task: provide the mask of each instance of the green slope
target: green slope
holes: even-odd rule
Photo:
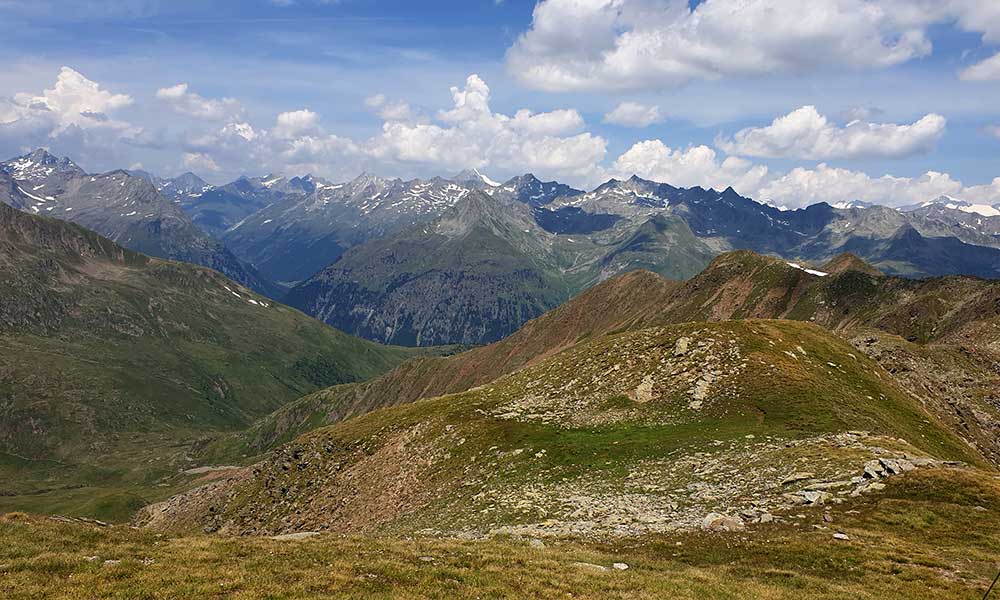
[[[718,256],[703,272],[685,282],[670,281],[647,271],[635,271],[607,280],[530,322],[502,341],[445,358],[420,358],[408,362],[384,376],[360,385],[338,386],[296,400],[242,432],[212,442],[207,456],[222,460],[227,456],[254,455],[311,429],[380,408],[444,394],[460,392],[486,383],[582,341],[617,331],[685,322],[754,318],[783,318],[814,322],[835,331],[846,338],[897,335],[920,345],[935,344],[908,358],[906,367],[893,358],[893,373],[933,373],[936,379],[909,377],[911,393],[926,397],[930,390],[941,390],[930,404],[980,448],[998,458],[1000,446],[993,431],[1000,415],[1000,406],[989,400],[998,377],[989,367],[996,353],[1000,316],[1000,283],[962,276],[923,280],[887,277],[850,254],[842,255],[821,268],[828,276],[815,276],[782,260],[742,250]],[[967,381],[980,384],[964,393],[970,404],[949,408]],[[973,355],[959,347],[941,348],[957,343],[978,348]],[[952,354],[966,357],[958,362],[947,357]]]
[[[637,225],[608,226],[593,236],[549,232],[540,226],[527,205],[502,200],[474,191],[436,219],[353,248],[336,261],[292,289],[286,299],[291,304],[344,331],[381,342],[420,346],[449,343],[482,344],[496,341],[513,333],[524,323],[561,304],[575,294],[618,274],[642,268],[676,279],[690,277],[708,264],[716,252],[697,238],[682,219],[662,214]]]
[[[181,468],[191,441],[207,434],[241,428],[292,399],[325,386],[368,378],[389,370],[412,352],[362,341],[332,329],[288,307],[276,304],[208,269],[150,258],[127,250],[79,226],[28,215],[0,205],[0,347],[0,452],[7,456],[0,471],[18,476],[5,478],[0,505],[34,502],[24,495],[55,488],[139,479],[144,485]]]
[[[231,533],[269,533],[308,530],[408,532],[427,530],[474,535],[508,533],[531,535],[632,535],[696,526],[711,511],[782,510],[784,478],[796,471],[811,471],[819,481],[843,480],[839,495],[859,485],[847,483],[874,457],[927,456],[983,464],[982,458],[924,409],[879,366],[824,329],[806,323],[752,320],[646,329],[609,336],[580,345],[481,388],[375,412],[311,432],[278,449],[259,464],[147,510],[145,520],[158,527],[220,530]]]
[[[285,299],[291,304],[338,328],[368,339],[414,346],[425,346],[455,343],[474,344],[500,339],[512,333],[523,323],[568,299],[572,293],[562,273],[543,247],[547,243],[528,232],[536,228],[526,207],[502,205],[483,194],[473,193],[433,223],[414,226],[395,235],[369,242],[347,252],[337,261],[291,290]]]

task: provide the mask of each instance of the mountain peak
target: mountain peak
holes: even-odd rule
[[[825,272],[833,274],[837,274],[849,271],[859,271],[870,275],[880,277],[885,275],[882,272],[851,252],[843,252],[824,264],[820,269]]]
[[[38,148],[27,154],[9,160],[0,164],[0,168],[8,172],[14,179],[31,181],[42,179],[54,174],[65,174],[73,176],[85,174],[83,170],[67,157],[58,158],[43,148]]]
[[[451,178],[454,182],[462,184],[470,184],[474,186],[480,187],[484,185],[490,187],[499,187],[501,184],[485,175],[476,168],[466,169]]]
[[[920,204],[903,207],[899,210],[906,212],[916,211],[922,209],[941,209],[954,210],[986,217],[995,217],[1000,216],[1000,210],[997,206],[993,206],[986,204],[976,204],[948,195],[941,195],[931,200],[926,201]]]
[[[504,185],[525,186],[528,186],[542,183],[534,174],[529,172],[518,176],[513,177],[507,181]]]

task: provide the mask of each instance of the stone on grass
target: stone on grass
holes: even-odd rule
[[[713,512],[708,514],[703,520],[702,527],[704,530],[718,532],[733,532],[742,531],[746,528],[744,521],[738,517]]]

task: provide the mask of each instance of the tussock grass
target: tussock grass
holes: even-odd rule
[[[900,598],[978,598],[993,576],[1000,550],[1000,481],[987,472],[932,469],[892,481],[883,494],[832,511],[833,522],[814,529],[817,514],[800,523],[760,526],[740,535],[688,533],[603,544],[550,540],[540,550],[519,539],[462,540],[410,537],[345,537],[322,535],[299,541],[195,535],[177,537],[124,527],[98,527],[9,513],[0,517],[0,587],[5,598],[526,598],[763,598],[767,599]],[[845,531],[851,539],[843,542],[831,539],[834,531]],[[609,569],[617,561],[630,565],[624,572]],[[609,567],[605,572],[579,563]]]

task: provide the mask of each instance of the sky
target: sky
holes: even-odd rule
[[[978,204],[1000,204],[1000,2],[985,0],[523,0],[408,1],[390,0],[1,0],[0,157],[13,157],[40,146],[67,156],[89,171],[139,167],[165,177],[191,170],[216,185],[246,175],[311,173],[339,182],[366,172],[405,178],[447,175],[474,167],[499,180],[526,172],[589,189],[612,177],[639,176],[680,186],[733,187],[742,194],[788,207],[859,200],[895,205],[914,204],[945,194]]]

